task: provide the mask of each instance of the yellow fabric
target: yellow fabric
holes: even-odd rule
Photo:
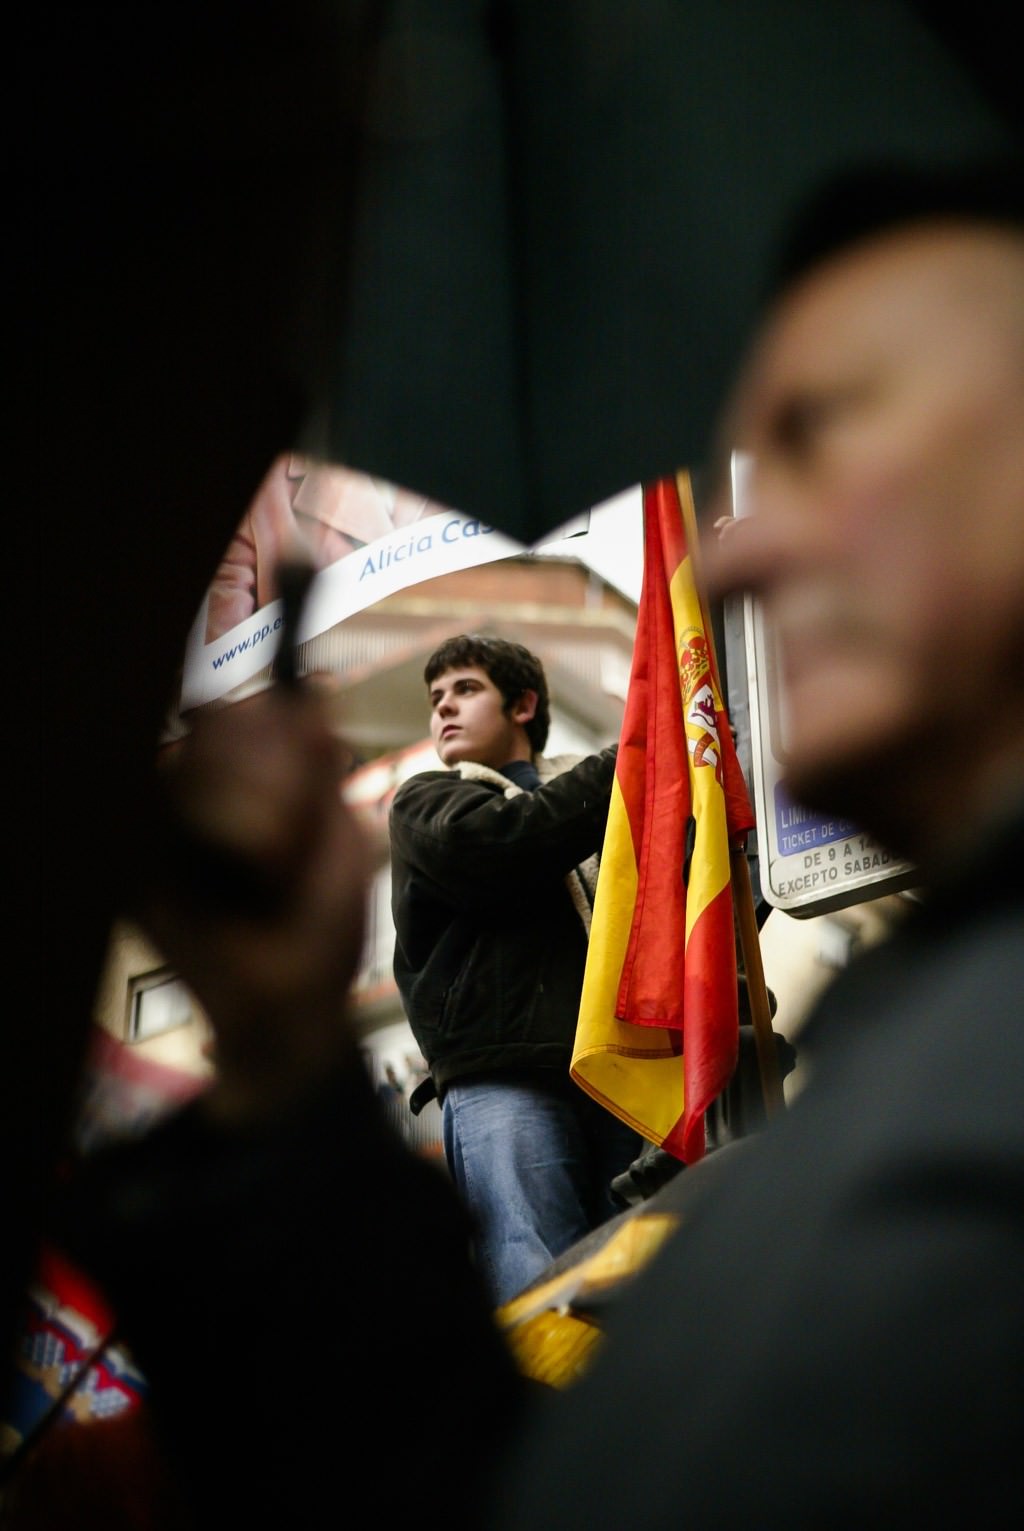
[[[579,1378],[590,1362],[602,1337],[602,1330],[583,1312],[570,1312],[572,1305],[584,1310],[587,1298],[608,1293],[641,1270],[680,1221],[675,1214],[637,1212],[627,1216],[597,1251],[549,1281],[532,1288],[498,1309],[496,1316],[522,1373],[554,1387],[566,1387]]]
[[[582,1376],[603,1337],[602,1331],[591,1323],[568,1314],[546,1311],[517,1326],[508,1335],[508,1342],[519,1370],[527,1377],[555,1388],[566,1388]]]
[[[660,1144],[683,1112],[683,1067],[678,1035],[666,1029],[625,1023],[615,1017],[616,998],[637,891],[637,873],[631,831],[618,780],[614,781],[591,926],[591,932],[571,1068],[572,1076],[594,1099],[651,1141]]]
[[[708,740],[704,722],[685,706],[687,686],[684,681],[684,728],[687,736],[692,813],[699,827],[701,853],[692,858],[687,894],[686,939],[703,911],[731,879],[725,794],[716,771],[694,768],[695,752]],[[669,580],[677,653],[681,655],[692,637],[703,640],[706,653],[709,624],[699,595],[692,555],[685,557]],[[688,475],[678,475],[678,485],[687,545],[691,549],[697,547],[697,531]],[[715,710],[721,714],[724,704],[710,663],[700,678],[711,690]]]

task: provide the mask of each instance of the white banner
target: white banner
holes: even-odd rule
[[[306,601],[297,639],[303,643],[387,596],[413,584],[451,572],[521,554],[529,549],[477,519],[441,507],[361,474],[293,457],[279,458],[264,481],[206,595],[186,644],[180,705],[183,711],[218,699],[273,662],[283,605],[279,598],[256,605],[279,557],[299,545],[320,562]],[[586,535],[589,517],[584,513],[534,550],[579,554],[579,537]],[[397,523],[372,540],[364,541],[357,534],[391,522]]]

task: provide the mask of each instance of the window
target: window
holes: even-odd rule
[[[127,1038],[129,1042],[140,1042],[190,1023],[194,1016],[192,995],[186,986],[170,968],[164,968],[138,975],[129,980],[128,999]]]

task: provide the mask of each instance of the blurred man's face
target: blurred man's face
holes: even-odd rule
[[[894,772],[913,773],[938,751],[953,765],[988,745],[983,733],[993,728],[1024,744],[1024,238],[1013,233],[951,224],[884,236],[825,264],[793,290],[770,320],[737,391],[729,441],[753,454],[750,523],[739,523],[704,552],[711,592],[754,589],[778,635],[787,713],[790,783],[799,797],[856,813],[871,794],[885,792]]]

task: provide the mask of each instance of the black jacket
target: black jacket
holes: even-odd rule
[[[396,932],[394,972],[411,1026],[439,1095],[453,1079],[512,1070],[567,1070],[571,1057],[583,974],[597,852],[603,838],[616,755],[614,746],[566,767],[568,757],[536,761],[543,785],[528,793],[487,767],[466,763],[454,770],[420,773],[401,786],[391,810],[392,906]]]

